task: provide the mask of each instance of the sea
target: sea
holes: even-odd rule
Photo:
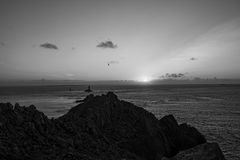
[[[113,91],[120,99],[128,101],[153,113],[159,119],[166,115],[173,114],[179,123],[187,123],[197,128],[200,132],[204,134],[209,142],[217,142],[220,146],[227,160],[240,160],[240,85],[208,84],[210,85],[205,84],[193,85],[194,84],[178,85],[106,85],[95,85],[91,86],[93,91],[92,94],[97,95],[105,94],[109,91]],[[68,112],[70,108],[77,105],[76,100],[83,100],[89,93],[84,92],[88,85],[37,85],[35,86],[4,86],[0,87],[0,103],[5,102],[18,103],[25,106],[34,105],[41,111],[50,118],[56,118]]]

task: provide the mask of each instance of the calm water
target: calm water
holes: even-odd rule
[[[236,160],[240,160],[240,85],[164,85],[152,86],[148,85],[128,86],[98,85],[93,86],[94,94],[102,94],[108,91],[114,91],[120,99],[124,99],[144,108],[149,111],[155,114],[158,119],[168,114],[173,114],[180,123],[186,122],[194,126],[202,132],[207,137],[208,141],[218,142],[227,159]],[[62,115],[68,111],[72,107],[76,105],[75,100],[82,99],[87,95],[83,90],[88,86],[64,86],[36,86],[14,87],[0,87],[0,102],[9,102],[13,103],[17,102],[23,105],[28,105],[33,104],[40,110],[50,117],[57,117]],[[72,91],[68,91],[70,87]]]

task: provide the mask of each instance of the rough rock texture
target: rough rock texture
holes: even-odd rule
[[[193,127],[186,124],[186,123],[178,125],[178,124],[173,115],[168,115],[159,120],[159,123],[161,127],[162,125],[163,132],[167,135],[168,141],[171,146],[172,149],[171,150],[172,152],[167,156],[172,156],[179,152],[179,151],[187,149],[195,146],[199,144],[205,143],[206,141],[205,137],[199,132],[198,132],[196,128]]]
[[[36,110],[35,106],[21,107],[17,104],[13,107],[10,103],[0,104],[0,155],[1,159],[29,159],[44,160],[42,159],[71,160],[79,159],[88,160],[98,159],[119,160],[117,159],[159,160],[163,157],[171,157],[175,155],[181,150],[188,149],[192,147],[206,142],[205,138],[194,128],[185,124],[178,125],[175,119],[172,115],[166,116],[160,120],[156,119],[154,115],[139,107],[127,102],[119,100],[115,94],[110,92],[106,95],[98,96],[88,95],[82,103],[73,108],[65,115],[56,119],[49,119],[42,113]]]
[[[182,151],[175,156],[171,158],[162,158],[162,160],[225,160],[225,158],[219,147],[217,143],[206,143],[202,144],[184,151]]]

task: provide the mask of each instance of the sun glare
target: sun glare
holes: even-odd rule
[[[145,76],[144,76],[140,78],[139,81],[145,83],[147,83],[151,81],[151,79],[149,77]]]

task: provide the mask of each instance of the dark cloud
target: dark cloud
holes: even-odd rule
[[[97,47],[104,48],[110,48],[114,49],[117,48],[117,45],[115,44],[111,41],[104,41],[106,42],[102,42],[97,45]]]
[[[2,45],[0,46],[5,46],[5,43],[3,42],[0,43]]]
[[[170,73],[172,74],[169,73],[164,74],[166,75],[160,76],[160,78],[163,78],[166,79],[164,78],[169,79],[175,79],[184,77],[187,73]]]
[[[55,45],[50,43],[43,43],[45,44],[41,44],[40,47],[48,49],[53,49],[57,50],[59,48]]]
[[[192,61],[194,61],[198,59],[194,57],[193,57],[189,59]]]
[[[109,66],[113,64],[118,64],[119,62],[120,61],[116,61],[112,60],[112,61],[107,62],[108,67]]]

